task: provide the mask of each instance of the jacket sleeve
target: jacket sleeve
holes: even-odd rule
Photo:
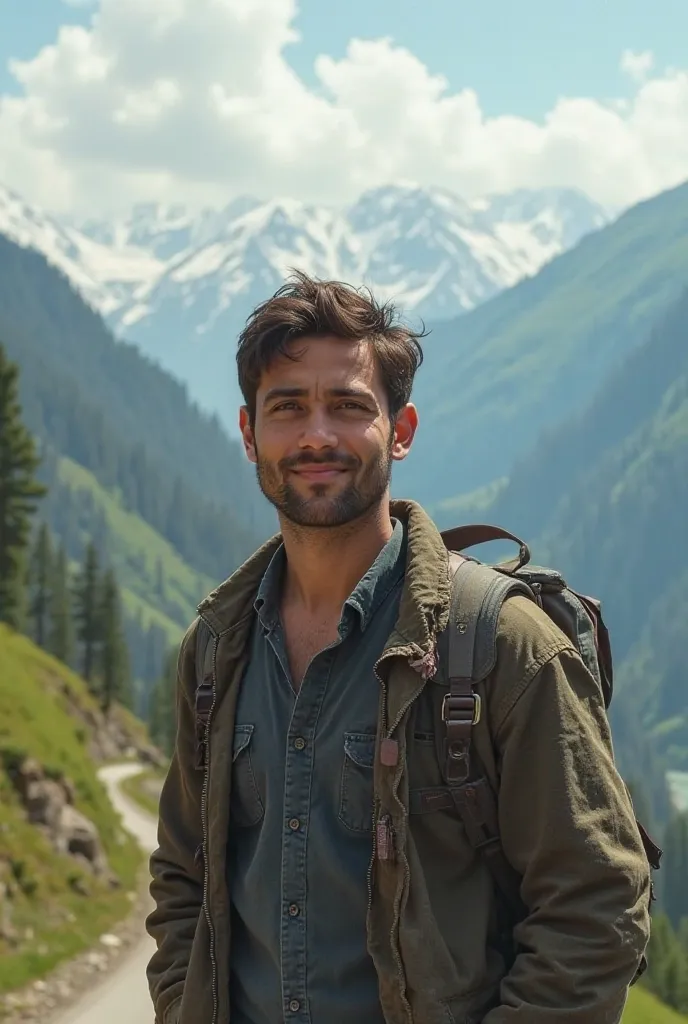
[[[165,1024],[176,1019],[174,1005],[180,1003],[198,919],[202,909],[203,883],[202,865],[196,856],[202,845],[201,805],[203,773],[194,768],[195,621],[182,641],[178,658],[176,703],[177,725],[175,748],[160,799],[157,848],[150,860],[151,879],[150,892],[155,905],[146,922],[147,930],[158,946],[147,968],[148,983],[156,1014],[156,1024]]]
[[[529,913],[514,931],[520,953],[501,987],[500,1005],[487,1014],[483,1024],[619,1024],[629,989],[649,939],[650,870],[626,786],[615,768],[610,731],[599,688],[575,649],[542,650],[516,688],[494,738],[500,757],[500,826],[505,855],[522,877],[522,896]]]

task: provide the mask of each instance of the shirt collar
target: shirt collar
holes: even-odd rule
[[[405,566],[406,537],[404,527],[400,520],[393,520],[393,534],[381,550],[373,563],[361,579],[345,602],[339,626],[340,635],[345,635],[353,625],[352,619],[358,614],[361,630],[365,631],[377,610],[391,591],[403,578]],[[286,560],[284,545],[280,544],[271,559],[260,583],[253,606],[266,632],[274,629],[279,620],[279,598]]]

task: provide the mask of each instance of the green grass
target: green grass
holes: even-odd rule
[[[125,780],[121,787],[124,793],[136,802],[146,812],[157,818],[159,806],[159,799],[157,792],[165,777],[165,773],[155,769],[150,769]]]
[[[75,490],[89,493],[105,517],[110,538],[110,555],[120,583],[125,610],[131,615],[140,615],[145,627],[155,623],[165,630],[171,644],[177,643],[196,613],[196,604],[218,583],[193,569],[182,559],[173,546],[137,515],[123,508],[115,495],[106,491],[89,471],[64,456],[59,462],[59,477],[61,482]]]
[[[653,996],[641,987],[634,987],[630,994],[628,1003],[622,1019],[622,1024],[684,1024],[688,1019],[662,1004]]]
[[[110,866],[122,884],[115,891],[83,869],[70,857],[57,855],[44,835],[29,823],[5,768],[0,766],[0,870],[13,885],[12,924],[20,937],[17,946],[0,937],[0,992],[12,990],[44,975],[65,959],[71,958],[97,941],[100,935],[129,912],[143,858],[133,839],[123,831],[87,751],[88,731],[79,714],[95,713],[96,707],[80,678],[22,637],[0,624],[0,751],[3,761],[25,755],[35,757],[48,772],[70,778],[76,787],[76,807],[97,825]],[[81,895],[74,887],[77,879],[84,879],[89,895]]]

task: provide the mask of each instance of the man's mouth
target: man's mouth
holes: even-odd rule
[[[292,471],[304,479],[313,482],[323,482],[333,479],[343,473],[348,471],[348,467],[339,465],[329,464],[307,464],[294,468]]]

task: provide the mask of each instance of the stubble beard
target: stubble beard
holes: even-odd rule
[[[256,449],[257,462],[256,469],[258,483],[262,493],[279,514],[294,526],[321,529],[341,527],[363,518],[382,502],[390,484],[392,465],[392,444],[391,439],[387,447],[380,450],[377,456],[368,463],[356,480],[353,473],[347,486],[340,493],[327,497],[327,485],[311,485],[311,496],[302,497],[289,481],[289,459],[275,464],[262,459]],[[328,461],[302,455],[302,464]],[[352,470],[354,460],[350,462]]]

